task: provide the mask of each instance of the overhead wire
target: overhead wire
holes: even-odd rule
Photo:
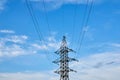
[[[37,19],[31,4],[29,1],[30,0],[25,0],[27,8],[28,8],[29,13],[31,17],[36,31],[39,39],[41,43],[43,43],[45,45],[47,44],[44,42],[44,38],[40,30],[38,19]],[[49,53],[45,50],[45,53],[46,53],[47,53],[47,54],[44,55],[46,55],[46,58],[48,59],[49,62],[48,56],[47,55],[48,54]]]
[[[43,1],[43,5],[45,13],[45,16],[46,20],[49,33],[49,36],[51,36],[51,31],[49,21],[47,13],[46,5],[45,4],[45,0],[41,0]],[[59,45],[56,41],[54,42],[56,45],[56,47]]]
[[[51,33],[51,31],[49,21],[47,13],[46,5],[45,4],[45,0],[42,0],[45,13],[45,16],[48,28],[49,32],[49,37]],[[59,45],[56,41],[54,42],[56,45],[56,47]]]
[[[80,50],[82,46],[82,43],[86,33],[86,30],[84,29],[87,28],[88,22],[92,11],[93,3],[95,2],[93,0],[91,0],[91,2],[90,2],[91,4],[90,4],[90,7],[88,11],[88,13],[85,24],[83,23],[84,25],[82,25],[82,31],[81,31],[82,33],[81,33],[81,40],[79,41],[79,46],[78,46],[78,53]],[[84,27],[86,27],[84,28]]]
[[[65,25],[64,26],[65,23],[65,15],[64,17],[65,11],[63,6],[62,15],[62,26],[64,29]],[[62,0],[63,5],[64,7],[64,0]],[[64,33],[64,35],[65,35],[65,34]]]
[[[87,27],[90,16],[92,10],[93,4],[93,0],[92,0],[89,11],[88,10],[88,15],[86,21],[86,22],[82,30],[83,30],[82,37],[81,35],[81,39],[78,50],[79,52],[82,46],[82,43],[86,33],[86,30],[85,30]],[[85,27],[85,28],[84,29],[84,27]]]
[[[44,8],[46,21],[49,33],[50,35],[51,33],[51,31],[49,22],[47,12],[46,5],[45,4],[45,0],[41,0],[43,1],[43,6]]]
[[[84,26],[87,14],[88,7],[89,3],[89,0],[86,0],[86,4],[85,9],[83,15],[84,13],[83,17],[82,24],[80,28],[80,34],[79,32],[78,42],[77,42],[79,45],[82,35]],[[78,51],[79,47],[79,46],[80,45],[76,46],[76,50]]]
[[[89,11],[88,10],[88,15],[86,21],[85,23],[85,21],[86,15],[84,15],[82,26],[81,28],[82,28],[80,32],[80,34],[81,32],[80,37],[78,41],[79,45],[78,48],[78,52],[81,48],[82,44],[86,31],[82,29],[85,29],[83,28],[87,26],[90,16],[92,9],[93,4],[93,0],[92,0]],[[29,4],[28,0],[26,0],[26,4],[29,11],[30,15],[32,18],[33,23],[35,27],[35,29],[37,33],[40,40],[43,40],[43,37],[41,32],[39,28],[39,24],[37,19],[34,13],[33,8],[32,9],[30,2]],[[74,17],[72,18],[74,18],[73,21],[73,31],[75,27],[76,10],[77,7],[76,6],[74,11],[75,11]],[[47,14],[44,15],[46,15],[46,19],[49,32],[50,34],[50,24],[49,23]],[[85,11],[86,14],[88,8],[89,0],[87,0],[87,5]],[[63,15],[62,19],[63,21],[63,28],[64,26],[64,9],[62,13]],[[43,0],[43,4],[45,12],[46,12],[45,1]],[[72,37],[74,37],[74,35],[73,33]],[[74,34],[74,30],[73,32]],[[64,3],[64,0],[63,1]]]
[[[31,17],[36,31],[38,35],[38,37],[40,40],[41,42],[42,40],[42,33],[40,32],[39,25],[37,18],[36,18],[34,13],[33,12],[33,8],[31,6],[30,2],[28,0],[24,0],[26,1],[26,5],[30,14]]]
[[[72,31],[72,35],[71,39],[72,37],[71,46],[74,46],[73,41],[74,43],[74,38],[76,25],[75,26],[76,22],[77,10],[77,6],[75,6],[74,9],[73,18],[73,22],[72,27],[73,27]]]
[[[75,36],[76,23],[77,10],[78,6],[76,4],[73,11],[73,21],[72,28],[71,39],[72,37],[71,43],[71,47],[75,48],[74,47],[74,42],[75,38],[74,34]],[[76,53],[74,57],[75,57],[76,59],[77,55]]]

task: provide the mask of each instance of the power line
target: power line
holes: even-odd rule
[[[51,30],[48,17],[47,12],[46,5],[45,4],[45,0],[42,0],[45,13],[45,16],[46,20],[49,33],[49,36],[51,34]],[[54,43],[58,46],[57,42]]]
[[[41,42],[43,40],[44,42],[44,39],[42,34],[40,30],[38,21],[34,13],[32,6],[28,0],[26,0],[26,4],[29,11],[30,15],[32,18],[33,23],[35,27],[35,29],[37,33],[40,40]],[[86,27],[88,23],[89,19],[93,4],[93,0],[92,0],[88,13],[87,20],[86,18],[86,14],[85,16],[84,14],[82,26],[81,28],[82,28],[80,32],[80,34],[81,32],[80,37],[78,41],[79,46],[78,47],[78,52],[80,50],[84,37],[84,36],[86,32],[85,29],[83,32],[84,27]],[[73,31],[75,27],[75,25],[76,11],[77,7],[75,7],[74,12],[75,13],[73,17]],[[47,14],[44,15],[46,15],[46,19],[49,31],[50,33],[50,24],[49,23]],[[87,0],[87,5],[85,9],[85,14],[87,13],[88,8],[89,0]],[[43,6],[46,13],[46,10],[45,1],[43,0]],[[64,9],[63,12],[63,20],[62,18],[63,22],[63,27],[64,25]],[[74,33],[73,36],[71,37],[74,37]],[[64,3],[64,0],[63,1]]]
[[[42,40],[42,33],[40,32],[39,25],[37,18],[36,18],[34,13],[33,10],[33,9],[29,1],[28,0],[24,0],[26,1],[26,5],[28,9],[29,13],[31,17],[36,31],[41,42]]]
[[[74,37],[75,31],[76,24],[75,26],[76,20],[77,11],[77,7],[76,5],[74,9],[73,20],[73,26],[72,33],[73,31],[72,36],[72,41],[71,45],[73,46]]]
[[[88,25],[88,21],[89,21],[90,15],[91,14],[92,8],[93,7],[93,3],[95,1],[91,0],[91,4],[90,4],[90,7],[88,11],[88,15],[85,24],[84,24],[81,32],[82,32],[81,34],[81,41],[79,43],[78,51],[80,51],[82,44],[86,31],[84,27],[88,28],[86,27]],[[83,31],[83,32],[82,31]]]
[[[87,26],[90,16],[93,6],[93,0],[91,0],[91,3],[88,15],[86,22],[86,25],[84,26]]]
[[[85,21],[87,14],[88,7],[89,1],[90,0],[86,0],[86,6],[84,12],[82,23],[82,25],[80,29],[80,36],[78,38],[78,42],[77,43],[79,44],[81,39],[82,34],[83,32],[82,33],[84,26]],[[79,45],[78,46],[77,48],[76,46],[77,52],[78,50]]]
[[[48,16],[46,12],[47,12],[46,9],[45,0],[41,0],[43,1],[43,5],[45,13],[45,16],[48,28],[49,34],[51,33],[50,24],[49,23]]]
[[[62,25],[64,28],[65,24],[64,26],[65,20],[65,15],[64,17],[65,11],[63,6],[62,15]],[[63,5],[64,7],[64,0],[62,0]]]
[[[86,31],[84,27],[88,28],[87,27],[88,23],[92,9],[93,5],[93,0],[92,0],[89,11],[88,10],[88,15],[86,21],[86,22],[82,30],[83,30],[83,35],[82,33],[81,40],[79,45],[78,52],[81,48],[82,44]]]
[[[45,44],[47,46],[45,42],[43,42],[45,41],[43,36],[40,30],[39,24],[34,12],[34,11],[30,2],[28,1],[30,0],[26,0],[26,5],[28,9],[29,13],[31,17],[36,31],[39,39],[41,43]],[[46,57],[48,60],[49,61],[48,57],[47,56],[48,53],[45,49],[45,53],[47,53],[46,56]],[[43,41],[42,41],[42,40],[43,40]]]

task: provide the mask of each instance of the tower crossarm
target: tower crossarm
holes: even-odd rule
[[[53,53],[59,54],[60,53],[60,49],[56,51]]]
[[[58,59],[57,58],[54,62],[53,60],[53,63],[58,64],[61,62],[65,62],[64,61],[68,62],[77,61],[78,63],[78,60],[74,58],[68,58],[70,57],[66,58],[65,60],[61,59],[62,60]]]
[[[78,60],[74,58],[70,58],[68,59],[70,63],[72,61],[77,61],[78,63]]]
[[[74,70],[72,70],[74,69],[69,69],[69,71],[74,72],[78,72]]]
[[[72,52],[77,53],[72,49],[67,48],[68,52]]]
[[[58,54],[63,53],[67,52],[65,53],[72,52],[77,53],[75,51],[67,47],[65,47],[63,48],[58,49],[55,53]]]
[[[63,70],[58,70],[54,71],[55,73],[60,74],[64,72],[78,72],[74,70],[69,68],[69,66],[67,69]]]

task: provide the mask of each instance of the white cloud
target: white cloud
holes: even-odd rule
[[[120,48],[120,43],[112,43],[111,45],[115,47],[116,47]]]
[[[93,55],[81,58],[78,63],[71,63],[71,68],[73,68],[78,71],[76,72],[78,73],[71,73],[71,80],[90,80],[119,80],[120,78],[119,76],[120,72],[120,53],[118,52],[104,52],[102,53],[97,53]],[[37,53],[37,51],[55,49],[60,42],[56,40],[55,35],[50,36],[45,39],[46,44],[41,44],[38,42],[34,42],[30,43],[26,40],[28,40],[28,37],[24,35],[12,35],[14,34],[0,38],[0,57],[14,57],[22,55],[27,55]],[[54,75],[53,72],[49,71],[51,72],[47,71],[49,72],[27,72],[9,73],[0,73],[0,80],[34,80],[47,80],[47,79],[51,80],[55,80],[59,78],[59,76],[58,75]],[[117,45],[119,48],[119,44],[115,44],[115,42],[113,47]],[[74,76],[72,75],[74,74]]]
[[[27,45],[26,41],[28,37],[24,35],[8,35],[10,36],[0,37],[0,57],[13,57],[21,55],[25,55],[29,53],[33,53],[33,52],[30,48],[29,50],[30,47],[29,46],[25,47],[23,47]]]
[[[49,74],[46,74],[38,72],[34,73],[35,72],[31,73],[26,73],[22,72],[24,73],[19,72],[17,73],[0,73],[0,79],[3,80],[9,80],[7,79],[14,80],[49,80],[47,79],[51,80],[55,80],[52,76],[52,75],[48,73]]]
[[[7,0],[0,0],[0,10],[3,10],[4,8],[4,6]]]
[[[11,34],[16,33],[12,30],[0,30],[0,33],[13,33]]]
[[[26,51],[19,46],[20,45],[13,44],[9,46],[4,46],[3,44],[3,47],[0,47],[1,48],[0,51],[0,57],[9,56],[9,57],[13,57],[21,55],[25,55],[25,53]],[[26,53],[26,54],[27,54],[28,53]]]
[[[49,38],[48,36],[48,41],[55,42],[56,41],[54,36],[50,36]]]
[[[89,80],[93,79],[91,80],[102,80],[100,79],[105,80],[119,80],[120,78],[119,76],[120,72],[120,53],[112,52],[114,53],[110,52],[105,52],[107,53],[101,53],[93,55],[90,56],[79,60],[81,61],[78,63],[73,64],[72,67],[78,70],[78,73],[73,76],[78,76],[76,77],[81,80],[87,80],[85,79]],[[75,77],[73,78],[77,79]]]
[[[60,42],[55,39],[55,36],[57,35],[52,34],[52,35],[46,38],[45,41],[41,41],[41,44],[39,43],[32,44],[32,46],[39,50],[45,50],[50,51],[54,49],[55,50],[59,48],[60,46]]]
[[[85,57],[80,59],[79,62],[72,64],[71,67],[77,70],[77,73],[71,73],[70,75],[70,79],[73,80],[119,80],[120,78],[119,73],[120,75],[120,53],[112,52],[112,53],[107,52],[105,53],[100,53]],[[55,80],[59,79],[59,75],[55,75],[53,72],[49,71],[45,72],[27,72],[11,73],[0,73],[0,76],[1,80],[9,80],[7,79],[14,80],[47,80],[47,79],[51,80]]]
[[[116,10],[118,11],[114,11],[113,14],[114,14],[117,15],[115,14],[120,15],[120,10]]]
[[[48,50],[48,47],[44,44],[45,45],[33,44],[31,45],[37,49],[42,50]]]
[[[44,0],[45,3],[56,3],[69,4],[86,4],[87,2],[87,0]],[[31,0],[29,1],[39,2],[43,2],[43,0]],[[89,0],[90,3],[92,0]],[[94,1],[98,1],[100,0],[96,0]]]
[[[16,57],[22,55],[27,55],[36,53],[40,51],[50,51],[57,48],[58,44],[58,43],[55,38],[55,35],[52,35],[46,38],[45,41],[36,41],[38,42],[34,41],[30,42],[31,40],[28,39],[28,36],[24,35],[16,35],[15,33],[13,34],[2,34],[2,36],[0,38],[0,58],[3,57]],[[12,31],[2,30],[2,32],[8,32],[6,33],[11,32],[15,32],[11,30]]]
[[[29,43],[27,43],[28,37],[29,36],[23,35],[17,35],[16,36],[15,31],[11,30],[0,30],[0,34],[3,36],[0,36],[0,58],[3,57],[14,57],[22,55],[26,55],[29,54],[34,53],[34,50],[31,49],[31,47],[29,47]],[[8,33],[6,34],[1,34],[3,33]]]
[[[94,51],[99,52],[113,51],[120,52],[120,48],[119,50],[120,46],[120,43],[108,42],[99,42],[95,43],[90,44],[92,45],[87,45],[87,48],[85,45],[84,48],[87,49]]]
[[[46,51],[44,50],[48,51],[55,50],[59,48],[59,44],[61,43],[50,42],[46,42],[41,44],[39,43],[35,43],[30,45],[32,46],[38,50],[39,50]]]
[[[23,43],[29,38],[25,35],[10,35],[12,36],[8,36],[4,38],[0,38],[1,42],[3,41],[4,42],[8,42],[19,43]]]
[[[65,4],[86,4],[87,3],[87,0],[44,0],[44,2],[43,2],[43,0],[31,0],[31,2],[34,2],[37,5],[37,8],[41,9],[41,10],[45,10],[46,9],[46,10],[54,10],[54,9],[57,9],[60,8],[62,5],[65,5]],[[44,7],[43,7],[43,3],[45,3],[45,9],[44,9]],[[95,2],[98,2],[99,0],[96,0]],[[88,1],[91,2],[92,0]],[[39,7],[38,6],[39,6]]]

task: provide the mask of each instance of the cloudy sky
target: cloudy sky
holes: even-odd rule
[[[119,28],[120,22],[120,0],[93,0],[95,1],[89,0],[33,0],[28,0],[28,2],[25,0],[0,0],[0,80],[55,80],[59,80],[59,76],[53,72],[59,67],[51,62],[59,57],[53,53],[59,48],[63,35],[67,36],[68,46],[77,52],[75,53],[70,53],[70,57],[78,58],[79,62],[71,62],[70,67],[78,71],[76,73],[70,73],[70,80],[120,80],[120,48],[120,26]],[[85,37],[81,37],[81,33],[83,36]],[[81,43],[82,40],[82,45]]]

